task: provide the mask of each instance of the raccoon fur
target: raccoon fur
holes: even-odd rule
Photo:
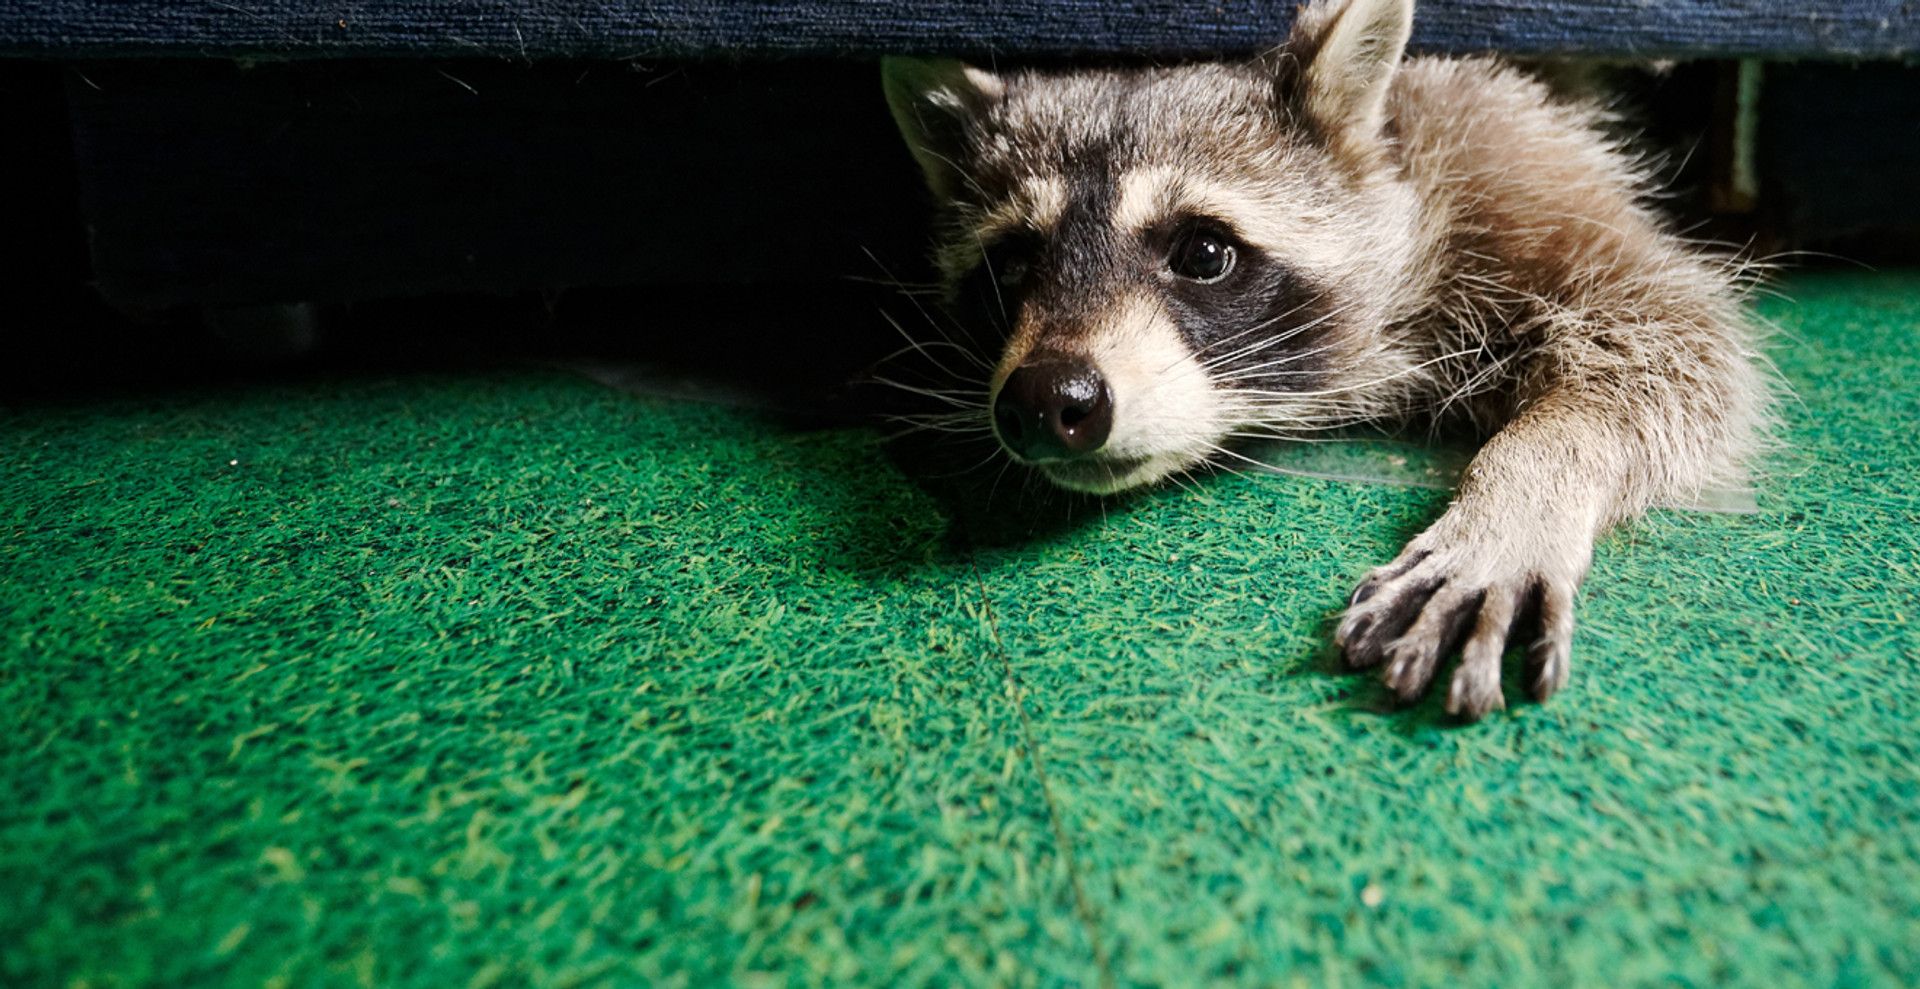
[[[1469,719],[1502,707],[1501,658],[1510,643],[1525,650],[1527,692],[1543,701],[1567,683],[1575,597],[1599,534],[1649,507],[1736,480],[1760,433],[1769,393],[1742,298],[1745,267],[1677,237],[1645,204],[1647,170],[1603,134],[1600,108],[1554,97],[1543,84],[1494,59],[1405,57],[1412,0],[1321,0],[1303,8],[1285,45],[1252,60],[1144,67],[991,71],[949,60],[887,59],[882,74],[891,109],[939,204],[944,226],[936,254],[955,316],[985,327],[1000,348],[977,408],[1008,455],[1064,488],[1101,494],[1147,484],[1207,462],[1231,462],[1242,438],[1307,437],[1361,422],[1464,422],[1486,437],[1448,509],[1393,560],[1362,579],[1334,634],[1344,658],[1410,701],[1425,693],[1444,659],[1459,655],[1445,707]]]

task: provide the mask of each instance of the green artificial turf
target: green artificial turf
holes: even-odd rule
[[[1582,595],[1573,680],[1560,697],[1457,727],[1429,704],[1398,711],[1326,661],[1327,622],[1357,578],[1441,510],[1444,492],[1283,476],[1216,476],[1109,506],[1027,537],[916,486],[866,429],[794,431],[752,411],[639,397],[538,370],[218,387],[8,410],[0,446],[0,985],[27,986],[1362,986],[1909,986],[1920,983],[1919,573],[1920,275],[1801,275],[1766,310],[1782,330],[1771,352],[1797,394],[1755,515],[1662,512],[1603,541]]]

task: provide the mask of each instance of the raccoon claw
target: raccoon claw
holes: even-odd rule
[[[1360,586],[1334,637],[1350,668],[1381,668],[1381,681],[1404,702],[1415,701],[1427,692],[1443,659],[1457,652],[1461,659],[1446,693],[1446,711],[1472,721],[1506,705],[1501,689],[1501,660],[1511,638],[1538,634],[1527,646],[1527,690],[1537,700],[1544,701],[1566,683],[1569,671],[1573,591],[1578,577],[1554,578],[1523,570],[1494,577],[1469,563],[1470,554],[1440,554],[1410,550],[1397,561],[1370,574]]]
[[[1358,606],[1368,600],[1379,588],[1385,582],[1399,576],[1425,559],[1429,554],[1424,551],[1407,553],[1393,563],[1377,569],[1357,586],[1350,599],[1350,606]]]
[[[1536,616],[1539,630],[1537,639],[1528,646],[1526,663],[1528,690],[1537,701],[1545,701],[1566,684],[1570,675],[1570,647],[1573,625],[1573,592],[1570,586],[1548,584],[1541,587]]]
[[[1440,660],[1457,647],[1468,626],[1481,611],[1486,594],[1485,590],[1465,591],[1454,585],[1442,585],[1429,597],[1411,626],[1386,647],[1387,664],[1382,676],[1382,681],[1404,701],[1411,702],[1425,694]]]

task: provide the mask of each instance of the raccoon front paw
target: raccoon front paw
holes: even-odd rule
[[[1511,638],[1534,636],[1526,645],[1527,689],[1536,700],[1544,701],[1568,681],[1574,594],[1585,568],[1585,553],[1557,554],[1525,564],[1493,563],[1512,556],[1496,548],[1437,545],[1430,532],[1407,547],[1395,561],[1368,574],[1355,591],[1334,639],[1352,669],[1382,667],[1381,680],[1404,701],[1418,700],[1430,686],[1440,661],[1457,651],[1461,658],[1446,697],[1446,711],[1473,720],[1506,705],[1501,689],[1501,660]]]

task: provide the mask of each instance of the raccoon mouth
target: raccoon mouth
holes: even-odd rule
[[[1095,457],[1040,462],[1032,465],[1057,486],[1071,490],[1097,494],[1109,494],[1153,480],[1160,472],[1149,471],[1151,457],[1113,458]]]

